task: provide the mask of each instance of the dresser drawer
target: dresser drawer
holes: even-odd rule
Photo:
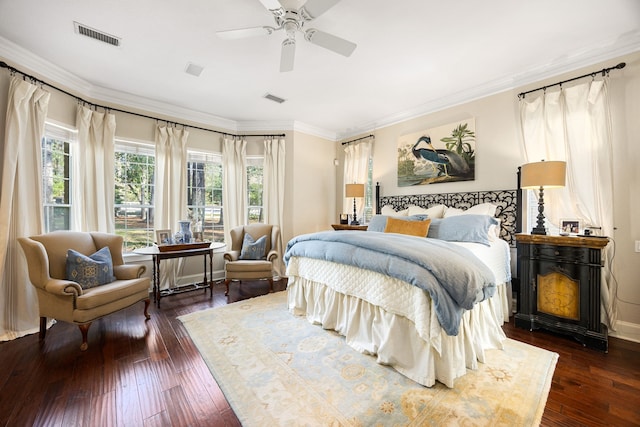
[[[589,263],[589,254],[588,249],[584,248],[567,246],[543,245],[532,245],[531,250],[531,257],[536,259],[547,260],[552,260],[560,262],[587,264]]]

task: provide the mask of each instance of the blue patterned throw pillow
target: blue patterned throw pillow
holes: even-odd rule
[[[256,240],[255,241],[249,233],[245,233],[242,246],[241,253],[239,259],[246,260],[259,260],[266,259],[266,236],[263,236]]]
[[[88,289],[108,283],[116,280],[113,273],[113,266],[111,254],[107,246],[89,256],[84,255],[70,248],[67,253],[66,268],[66,279],[78,282],[83,289]]]

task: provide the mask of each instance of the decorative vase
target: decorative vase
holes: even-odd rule
[[[185,221],[178,221],[178,223],[180,227],[180,232],[182,233],[183,239],[183,243],[191,243],[192,238],[191,225],[191,221],[187,220],[183,220]]]

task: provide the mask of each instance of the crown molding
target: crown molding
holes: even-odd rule
[[[338,133],[340,140],[352,137],[393,125],[409,120],[506,91],[515,89],[582,68],[640,51],[640,31],[635,31],[613,41],[604,41],[596,46],[591,46],[570,56],[559,58],[550,63],[540,65],[516,76],[507,76],[490,81],[485,84],[465,89],[442,98],[432,100],[417,107],[387,116],[374,121],[366,122]]]
[[[29,73],[41,78],[74,93],[83,98],[88,98],[96,102],[120,106],[147,113],[160,115],[178,120],[201,124],[234,133],[262,131],[271,131],[280,132],[285,130],[296,131],[335,141],[337,133],[297,121],[237,121],[143,97],[94,85],[51,63],[10,41],[0,36],[0,56],[16,68],[26,68]]]
[[[78,96],[85,97],[155,114],[214,127],[234,133],[243,132],[292,130],[334,141],[349,138],[406,121],[472,101],[531,84],[582,68],[626,55],[640,50],[640,31],[635,31],[615,40],[604,41],[598,45],[535,67],[525,73],[502,77],[472,88],[467,88],[441,98],[435,99],[410,109],[396,113],[337,132],[296,121],[237,121],[146,98],[93,85],[85,80],[37,56],[7,39],[0,37],[0,56],[20,67],[25,67],[34,74],[79,94]]]
[[[91,91],[92,85],[84,80],[49,62],[21,47],[9,40],[0,36],[0,56],[4,58],[6,62],[13,63],[14,68],[27,68],[30,74],[33,74],[43,80],[53,80],[56,85],[62,86],[70,91],[78,93],[78,96],[82,96]]]

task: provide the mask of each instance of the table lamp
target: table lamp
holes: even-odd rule
[[[565,186],[566,168],[566,162],[562,161],[543,161],[539,162],[529,163],[522,166],[521,171],[521,188],[526,189],[532,189],[539,188],[538,214],[536,226],[532,229],[531,234],[542,235],[546,235],[544,211],[544,188],[557,188]]]
[[[359,225],[359,222],[357,220],[356,201],[356,197],[364,197],[364,184],[359,184],[356,183],[352,184],[346,184],[345,189],[345,194],[347,198],[353,197],[353,218],[350,225]]]

